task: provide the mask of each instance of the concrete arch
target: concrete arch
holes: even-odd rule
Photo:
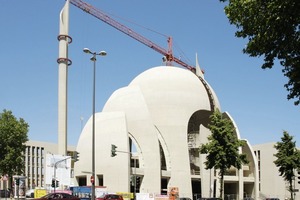
[[[170,152],[169,152],[167,144],[164,138],[163,137],[163,136],[157,127],[155,126],[156,129],[158,133],[158,139],[161,146],[162,147],[165,160],[166,164],[166,169],[167,171],[171,170],[171,165]]]

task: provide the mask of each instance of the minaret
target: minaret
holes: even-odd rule
[[[69,43],[73,40],[68,36],[69,22],[69,0],[67,0],[63,8],[60,13],[60,30],[58,38],[59,42],[59,58],[57,59],[58,65],[58,155],[67,155],[67,93],[68,71],[68,66],[72,64],[71,60],[68,57],[68,47]]]
[[[200,69],[200,65],[199,65],[197,53],[196,54],[196,74],[199,78],[201,76],[203,79],[204,77],[203,71]]]

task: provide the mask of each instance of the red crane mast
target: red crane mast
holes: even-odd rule
[[[147,46],[153,49],[163,55],[164,55],[168,63],[175,62],[180,65],[194,72],[195,72],[195,68],[182,61],[178,58],[174,57],[172,51],[172,37],[168,37],[168,50],[165,49],[156,44],[129,28],[113,19],[103,12],[95,8],[91,5],[87,3],[80,0],[70,0],[70,3],[74,5],[82,10],[95,17],[108,24],[113,27],[129,36]]]

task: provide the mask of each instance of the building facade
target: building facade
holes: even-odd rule
[[[54,155],[58,154],[58,144],[36,141],[29,141],[26,143],[25,162],[25,172],[24,176],[26,177],[25,181],[28,189],[41,188],[47,188],[46,181],[45,183],[46,165],[46,154],[54,154]],[[68,146],[68,152],[74,152],[76,147],[72,146]]]
[[[200,155],[197,150],[200,144],[207,142],[207,137],[210,133],[208,127],[209,117],[215,109],[221,109],[217,96],[202,76],[197,76],[190,71],[174,67],[158,66],[150,69],[137,76],[127,87],[121,88],[114,92],[108,100],[101,113],[96,113],[95,133],[96,150],[96,171],[95,184],[105,186],[109,192],[125,192],[132,191],[130,180],[132,176],[137,176],[140,180],[137,190],[142,193],[161,194],[166,194],[169,188],[174,187],[179,188],[179,197],[188,197],[194,199],[201,197],[219,197],[220,184],[216,170],[206,170],[204,163],[207,155]],[[228,171],[225,177],[224,193],[226,199],[242,199],[246,197],[258,198],[258,188],[257,179],[258,171],[256,158],[249,143],[240,149],[241,153],[246,153],[250,163],[239,170],[233,168]],[[92,147],[91,143],[92,117],[84,127],[75,150],[80,152],[81,158],[75,165],[75,177],[78,185],[90,185],[90,175],[82,172],[91,172],[91,157]],[[111,157],[111,144],[117,145],[117,156]],[[132,166],[132,157],[134,148],[138,166]],[[223,115],[231,120],[235,124],[230,114],[224,111]],[[237,126],[236,127],[236,138],[241,139]]]
[[[252,146],[258,161],[259,187],[259,193],[260,199],[270,198],[289,199],[290,197],[290,193],[288,190],[288,184],[283,178],[280,174],[274,162],[277,158],[273,155],[277,153],[277,150],[274,148],[275,142],[270,143],[262,144]],[[300,193],[299,195],[300,185],[299,183],[300,179],[300,175],[296,170],[295,172],[296,176],[294,180],[294,187],[295,191],[294,196],[295,200],[300,200]]]

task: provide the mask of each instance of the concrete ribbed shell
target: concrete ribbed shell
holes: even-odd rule
[[[174,118],[174,114],[187,114],[188,119],[192,113],[198,110],[210,110],[210,103],[208,94],[204,86],[197,76],[188,70],[176,67],[171,67],[161,66],[159,67],[152,68],[137,76],[128,86],[139,86],[146,102],[149,110],[155,120],[161,123],[165,122],[166,118],[172,118],[173,122],[176,120],[176,115]],[[216,104],[216,107],[220,109],[219,103],[217,97],[211,88],[210,89]]]

